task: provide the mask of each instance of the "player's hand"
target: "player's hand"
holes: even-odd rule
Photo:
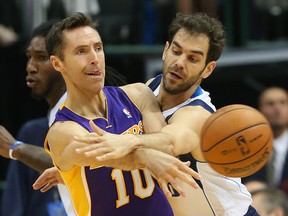
[[[88,157],[95,157],[99,161],[103,161],[107,160],[120,158],[132,152],[136,148],[134,140],[137,139],[135,136],[127,134],[123,135],[112,134],[105,131],[101,129],[92,122],[94,121],[90,121],[90,126],[95,132],[88,136],[82,137],[74,137],[75,141],[90,144],[81,148],[77,148],[76,151],[85,155]]]
[[[64,182],[59,172],[56,167],[52,167],[47,169],[38,177],[38,178],[34,183],[32,186],[34,190],[39,190],[39,188],[41,192],[45,192],[52,188],[54,186],[55,186],[60,183],[63,184],[64,184]]]
[[[16,142],[15,138],[6,130],[6,128],[0,125],[0,155],[6,158],[10,158],[9,155],[9,150],[12,145],[12,144]]]
[[[145,161],[144,165],[148,167],[151,172],[158,181],[163,191],[167,197],[171,197],[173,195],[171,189],[169,188],[170,184],[180,195],[186,197],[185,192],[182,188],[177,182],[177,178],[178,179],[186,183],[197,190],[199,187],[195,180],[191,177],[193,177],[199,180],[200,179],[200,175],[189,167],[190,162],[183,162],[176,158],[172,156],[162,152],[155,150],[149,150],[150,159]],[[139,149],[137,154],[142,151]]]

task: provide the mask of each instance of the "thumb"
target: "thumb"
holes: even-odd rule
[[[93,131],[99,135],[100,136],[101,136],[105,135],[106,131],[103,130],[99,127],[91,120],[90,119],[89,124]]]

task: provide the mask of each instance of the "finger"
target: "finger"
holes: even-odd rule
[[[169,182],[173,188],[172,191],[173,189],[176,190],[180,195],[181,196],[186,197],[186,194],[182,188],[177,182],[174,178],[173,180],[172,180]]]
[[[51,179],[40,179],[39,181],[39,177],[34,183],[32,186],[34,190],[37,190],[41,188],[51,181]]]
[[[74,136],[74,140],[78,142],[90,144],[101,142],[103,139],[101,139],[98,137],[88,137],[90,138],[86,137]]]
[[[99,161],[103,161],[113,159],[117,158],[116,157],[114,153],[110,152],[111,153],[107,153],[103,155],[99,156],[98,156],[95,158]]]
[[[199,186],[196,181],[195,181],[191,175],[186,175],[188,174],[181,172],[183,171],[177,171],[176,175],[177,177],[177,178],[186,183],[195,189],[198,189],[199,187]]]
[[[186,166],[179,165],[181,166],[179,166],[179,170],[180,170],[191,176],[192,176],[197,179],[200,180],[201,178],[200,174],[195,171],[189,167],[190,166],[190,162],[189,162],[189,166],[188,165],[187,167],[187,162],[182,163]]]
[[[105,147],[101,148],[99,148],[84,152],[84,155],[87,157],[97,157],[104,156],[106,154],[110,153],[109,149]]]
[[[163,180],[158,180],[158,182],[162,190],[165,195],[165,196],[169,198],[170,197],[172,197],[172,194],[170,188],[169,190],[169,186],[168,182],[167,182]]]
[[[186,162],[182,162],[188,167],[192,164],[191,163],[190,161],[184,161]]]
[[[38,189],[46,184],[48,183],[46,182],[49,182],[52,178],[49,177],[45,175],[40,175],[36,180],[33,185],[33,186],[38,187]]]
[[[99,135],[99,136],[103,136],[105,133],[105,131],[100,128],[91,120],[90,119],[89,124],[93,131]]]
[[[52,183],[54,182],[46,184],[42,189],[41,187],[40,191],[43,193],[44,193],[51,189],[54,185],[55,186],[56,185]]]
[[[98,149],[102,148],[105,146],[102,144],[98,143],[96,144],[92,144],[84,147],[76,148],[75,151],[79,153],[86,153],[91,152]]]

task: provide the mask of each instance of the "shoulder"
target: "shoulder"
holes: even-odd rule
[[[122,88],[124,92],[125,92],[132,102],[136,104],[137,106],[141,111],[142,112],[145,108],[155,106],[159,106],[155,96],[154,95],[152,91],[146,84],[142,83],[136,83],[128,85],[127,85]]]
[[[153,94],[151,90],[146,84],[142,83],[135,83],[127,85],[120,87],[127,95],[133,99],[137,98],[141,96],[147,97],[146,96],[148,95],[153,96]]]
[[[133,89],[134,90],[140,90],[140,91],[144,89],[149,89],[147,85],[143,83],[139,82],[131,84],[129,84],[124,86],[118,87],[124,90],[125,91]]]
[[[48,135],[50,136],[48,137],[52,137],[55,135],[57,136],[61,134],[60,139],[65,137],[62,136],[65,136],[70,135],[75,136],[79,135],[80,131],[87,131],[81,125],[74,121],[66,120],[68,121],[58,121],[56,122],[50,127]]]

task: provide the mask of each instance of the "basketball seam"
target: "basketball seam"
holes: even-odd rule
[[[206,161],[212,164],[219,165],[229,165],[241,162],[248,159],[252,157],[258,153],[265,148],[271,139],[271,136],[269,136],[267,142],[266,140],[265,145],[256,152],[248,157],[241,159],[243,160],[234,161],[236,162],[226,163],[219,163],[211,161],[206,159]]]
[[[206,150],[203,149],[203,146],[201,146],[201,150],[204,152],[208,152],[209,151],[220,143],[229,138],[235,135],[236,134],[248,129],[256,126],[263,125],[267,125],[267,123],[265,122],[260,122],[262,123],[255,124],[250,126],[237,131],[232,134],[231,134],[223,139],[219,141],[212,146],[211,146]]]
[[[202,133],[203,135],[204,136],[207,130],[213,122],[217,120],[218,118],[227,113],[237,110],[246,109],[251,110],[253,109],[245,108],[236,108],[229,110],[223,113],[218,116],[212,121],[209,123],[209,124]],[[217,114],[217,110],[216,112],[211,115],[213,115]],[[218,111],[220,111],[219,109]]]

